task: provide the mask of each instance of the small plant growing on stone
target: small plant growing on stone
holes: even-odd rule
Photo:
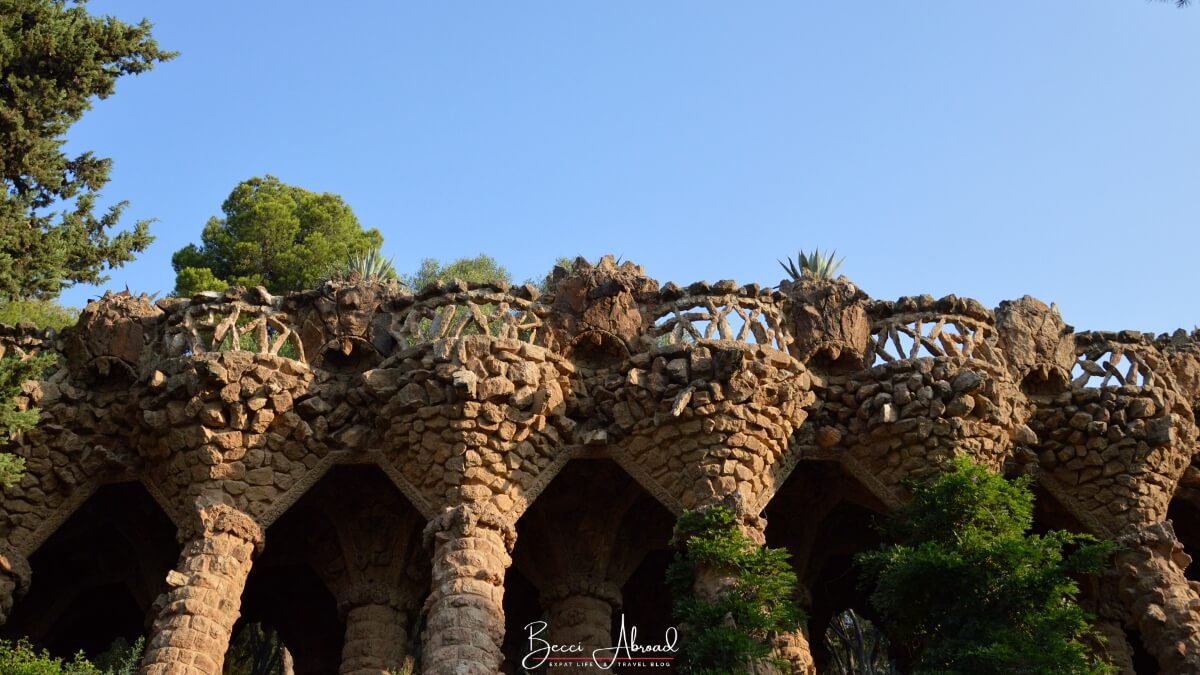
[[[810,253],[799,251],[796,262],[789,257],[786,264],[782,261],[777,261],[790,276],[793,281],[797,281],[803,277],[821,279],[831,279],[845,260],[844,256],[840,259],[836,259],[836,250],[828,254],[822,254],[817,247]]]
[[[365,282],[378,281],[387,281],[397,278],[392,258],[385,258],[382,254],[379,246],[373,246],[363,251],[350,254],[338,274],[341,278],[348,279],[356,278]]]
[[[735,514],[726,507],[717,506],[698,512],[690,512],[681,517],[676,527],[673,543],[682,547],[667,571],[667,582],[675,602],[675,615],[683,622],[679,672],[695,675],[728,675],[758,672],[759,666],[773,666],[786,669],[786,663],[771,657],[772,640],[775,636],[799,629],[804,615],[792,599],[797,580],[785,550],[755,546],[738,528]],[[698,598],[694,591],[695,575],[698,568],[727,570],[734,576],[735,582],[712,600]]]

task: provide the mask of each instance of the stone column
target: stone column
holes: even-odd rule
[[[5,624],[17,599],[23,595],[28,588],[31,578],[31,570],[27,559],[6,543],[0,542],[0,625]]]
[[[198,514],[198,523],[193,532],[183,534],[186,538],[178,565],[166,578],[171,588],[156,600],[157,610],[140,675],[220,675],[234,624],[238,618],[242,591],[251,568],[252,557],[264,540],[262,529],[252,518],[228,505],[219,504],[206,507]]]
[[[511,560],[510,554],[516,539],[515,529],[481,505],[470,504],[452,508],[430,521],[425,530],[425,542],[432,554],[432,589],[425,606],[426,616],[422,661],[424,675],[494,675],[499,672],[502,659],[501,646],[505,630],[503,607],[504,577]]]
[[[613,647],[612,626],[613,612],[620,608],[622,599],[620,587],[610,581],[579,577],[556,585],[542,594],[541,603],[548,613],[550,643],[564,645],[583,645],[583,653],[570,655],[591,657],[595,650]],[[547,671],[552,675],[570,675],[574,673],[607,673],[587,662],[571,668],[553,667]]]
[[[375,585],[357,588],[350,598],[339,604],[345,621],[346,629],[339,675],[380,675],[391,672],[400,672],[406,663],[408,636],[408,620],[411,604],[397,593]]]
[[[1195,588],[1183,574],[1191,559],[1184,551],[1169,521],[1151,524],[1117,538],[1122,548],[1118,553],[1116,563],[1119,593],[1139,630],[1146,648],[1156,659],[1163,675],[1200,673],[1200,599]]]

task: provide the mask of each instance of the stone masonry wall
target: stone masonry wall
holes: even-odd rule
[[[281,298],[255,287],[158,300],[121,293],[88,304],[77,325],[58,334],[0,327],[0,355],[60,354],[60,366],[43,381],[26,383],[17,406],[40,408],[41,423],[5,446],[27,462],[26,476],[0,496],[0,622],[40,578],[30,559],[96,491],[110,484],[139,483],[177,527],[184,549],[160,599],[143,610],[151,630],[143,672],[218,673],[256,560],[310,565],[337,604],[343,672],[383,672],[412,655],[425,673],[497,673],[504,659],[504,583],[524,515],[572,460],[608,460],[630,479],[621,490],[579,490],[571,508],[627,514],[642,494],[673,516],[717,503],[730,504],[762,542],[763,511],[784,484],[813,461],[836,466],[881,504],[896,508],[906,500],[905,480],[932,478],[951,457],[966,455],[1001,473],[1028,473],[1081,528],[1127,544],[1110,577],[1118,596],[1105,604],[1105,631],[1136,633],[1163,673],[1195,672],[1200,639],[1200,604],[1186,554],[1166,517],[1173,498],[1198,484],[1196,407],[1200,393],[1200,334],[1076,333],[1048,306],[1027,296],[990,310],[970,299],[918,297],[878,302],[844,279],[785,281],[776,289],[722,282],[660,285],[638,266],[605,258],[595,265],[581,259],[554,272],[549,295],[530,285],[445,283],[410,293],[394,284],[340,282]],[[620,586],[655,542],[646,537],[619,554],[629,524],[623,516],[587,518],[578,561],[538,565],[525,550],[523,568],[554,577],[534,580],[545,612],[560,618],[555,634],[598,644],[621,601]],[[306,495],[332,494],[339,465],[365,466],[383,478],[367,499],[321,498],[326,507],[289,518]],[[812,672],[809,642],[824,626],[777,641],[796,672]],[[539,543],[556,541],[545,524],[526,529]],[[365,528],[353,513],[380,525]]]

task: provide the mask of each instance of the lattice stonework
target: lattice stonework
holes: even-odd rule
[[[781,320],[781,311],[775,303],[761,298],[727,295],[702,297],[688,296],[664,305],[656,310],[652,337],[661,345],[716,339],[752,343],[768,346],[787,353],[792,341]]]
[[[289,315],[270,305],[252,305],[235,301],[231,303],[191,304],[184,309],[181,320],[165,332],[165,345],[168,356],[177,356],[223,351],[248,351],[276,356],[284,355],[306,363],[302,342],[290,326]]]
[[[1004,361],[997,350],[997,334],[991,326],[977,320],[961,316],[929,314],[907,314],[893,316],[874,323],[867,357],[868,367],[879,363],[924,357],[949,357],[960,361],[978,360],[1000,367],[1004,367]]]
[[[440,295],[415,304],[402,313],[393,316],[388,333],[400,344],[409,347],[444,339],[454,339],[467,335],[488,335],[500,338],[513,339],[545,347],[551,346],[552,338],[541,317],[531,302],[501,293],[472,292]]]
[[[1119,386],[1156,386],[1157,379],[1153,370],[1146,360],[1137,350],[1118,343],[1108,343],[1080,350],[1074,374],[1078,376],[1072,381],[1072,387],[1107,387],[1114,382]],[[1102,378],[1098,385],[1093,383],[1093,378]]]

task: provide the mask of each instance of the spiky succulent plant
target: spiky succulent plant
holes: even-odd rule
[[[799,252],[796,262],[789,257],[786,264],[782,261],[777,261],[791,277],[794,281],[804,277],[820,279],[831,279],[846,258],[836,259],[836,250],[828,254],[822,254],[818,248],[814,248],[811,253]]]
[[[364,281],[387,281],[397,277],[391,258],[385,258],[382,254],[379,247],[375,246],[358,253],[351,253],[340,272],[340,276],[347,278],[356,277]]]

